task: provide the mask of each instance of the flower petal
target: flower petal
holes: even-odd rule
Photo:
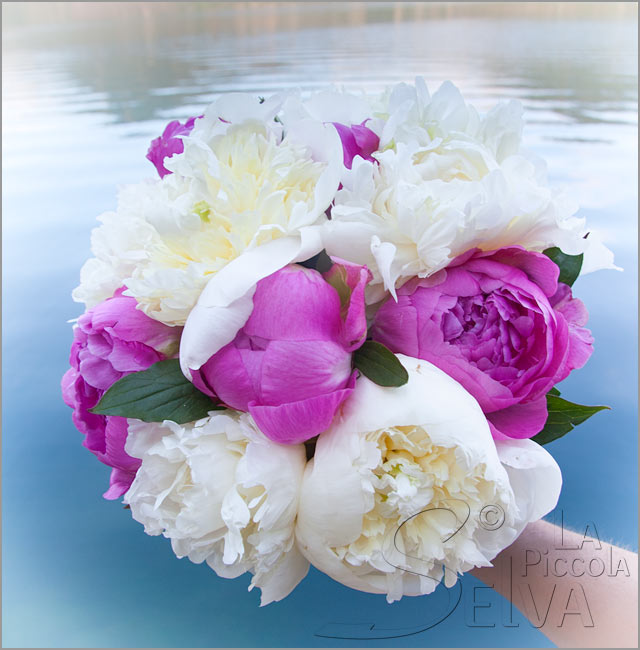
[[[460,570],[468,570],[471,566],[486,565],[503,548],[513,541],[516,532],[510,524],[516,513],[506,470],[501,464],[485,418],[478,404],[459,384],[428,362],[397,355],[409,373],[409,382],[400,388],[383,388],[363,377],[359,378],[355,390],[331,428],[318,438],[314,457],[305,468],[298,510],[296,536],[302,552],[318,568],[347,586],[370,593],[385,593],[391,602],[405,595],[427,594],[433,591],[442,574],[443,558],[453,559]],[[397,454],[398,466],[380,472],[383,451],[376,434],[388,435],[390,429],[404,429],[396,434],[411,437],[411,445],[418,444],[418,429],[428,433],[429,446],[422,458],[431,458],[430,449],[454,450],[450,474],[442,474],[440,481],[450,476],[457,486],[462,476],[455,478],[455,472],[474,467],[484,486],[482,495],[471,490],[473,505],[455,498],[462,507],[460,514],[450,511],[459,522],[464,521],[464,503],[475,512],[469,526],[449,548],[441,535],[450,530],[451,523],[433,517],[418,526],[417,536],[426,551],[417,558],[403,553],[405,546],[393,546],[393,540],[402,540],[404,536],[393,537],[402,525],[417,515],[430,512],[417,502],[412,503],[410,482],[406,481],[407,488],[387,492],[394,471],[401,477],[404,457]],[[477,524],[477,516],[487,500],[496,498],[488,503],[502,503],[508,520],[500,529],[486,532]],[[392,445],[385,441],[386,454],[395,454],[395,438]],[[446,584],[451,585],[455,574],[450,571]],[[380,492],[392,498],[380,500]],[[452,509],[456,505],[444,499]]]
[[[583,326],[587,324],[588,316],[587,309],[579,299],[573,298],[571,288],[563,283],[559,283],[557,293],[549,300],[555,311],[560,313],[566,319],[569,329],[569,354],[566,362],[569,369],[578,369],[583,367],[593,352],[593,337],[590,331]]]
[[[220,401],[234,409],[247,412],[249,403],[257,397],[251,377],[246,368],[241,350],[229,343],[219,351],[199,369],[192,371],[192,380],[197,389],[213,397],[217,397]],[[218,378],[224,378],[224,381],[218,381]]]
[[[477,402],[458,382],[429,362],[398,354],[397,357],[409,372],[411,378],[405,385],[392,389],[384,388],[363,377],[358,378],[358,389],[344,406],[340,427],[357,431],[374,431],[390,426],[406,426],[420,424],[426,427],[434,444],[458,445],[481,457],[493,456],[492,445],[487,444],[490,434],[485,417]],[[482,426],[482,434],[478,433]],[[453,420],[457,423],[454,427]]]
[[[95,388],[105,391],[116,381],[121,378],[122,373],[115,370],[109,362],[100,358],[85,354],[82,356],[79,367],[80,373],[86,382]]]
[[[306,558],[302,555],[295,544],[292,549],[284,555],[275,569],[259,577],[254,577],[250,588],[257,585],[261,590],[260,606],[262,607],[273,602],[277,602],[288,596],[299,583],[304,579],[308,572],[310,564]]]
[[[346,168],[351,169],[354,157],[360,155],[364,160],[375,161],[370,155],[377,150],[379,146],[379,138],[373,131],[365,126],[365,123],[348,125],[337,122],[332,123],[339,135],[342,142],[343,152],[343,163]]]
[[[378,236],[374,235],[371,239],[371,245],[370,247],[371,253],[377,265],[386,290],[390,292],[394,299],[397,298],[396,293],[395,282],[400,272],[394,268],[394,260],[397,249],[395,245],[389,242],[382,242]]]
[[[490,257],[492,261],[511,266],[524,272],[533,283],[541,288],[546,296],[553,296],[557,288],[557,281],[559,274],[559,268],[550,258],[543,254],[527,250],[521,246],[509,246],[493,251],[481,251],[477,249],[467,252],[453,260],[450,266],[458,266],[466,262],[472,255],[475,260]],[[503,270],[500,277],[504,277]]]
[[[354,264],[336,257],[332,257],[333,265],[323,276],[331,283],[332,279],[344,282],[349,291],[348,299],[341,295],[342,308],[344,315],[342,330],[342,339],[346,349],[352,351],[360,347],[366,337],[367,329],[365,294],[366,286],[373,276],[366,266]],[[343,277],[336,278],[339,275]]]
[[[260,383],[261,389],[261,403],[268,405],[278,405],[290,402],[296,402],[345,388],[352,373],[351,366],[351,354],[340,345],[329,340],[320,341],[271,341],[264,353]]]
[[[292,264],[259,281],[253,300],[253,312],[244,327],[245,334],[271,340],[305,341],[320,340],[337,340],[342,326],[340,318],[340,300],[335,290],[326,282],[318,271]]]
[[[114,468],[110,475],[110,486],[108,490],[103,493],[103,498],[110,500],[116,500],[127,492],[135,478],[135,471],[131,472],[118,468]]]
[[[298,145],[306,147],[311,154],[312,160],[328,163],[318,179],[314,191],[314,202],[313,209],[305,216],[304,221],[298,222],[294,219],[290,221],[290,228],[300,228],[308,226],[322,216],[333,200],[339,185],[342,168],[342,145],[338,135],[333,127],[310,119],[304,119],[291,124],[287,129],[286,138]],[[300,262],[316,253],[312,253],[305,258],[299,258]]]
[[[523,529],[528,522],[535,521],[547,514],[557,505],[562,485],[562,477],[560,468],[551,455],[541,446],[530,440],[506,440],[496,442],[496,446],[500,460],[507,472],[515,496],[519,511],[518,518],[519,530]]]
[[[327,394],[295,402],[291,402],[276,406],[268,406],[253,404],[249,404],[249,411],[259,428],[267,437],[276,442],[287,444],[295,444],[300,443],[322,433],[328,429],[338,408],[349,396],[352,392],[355,384],[355,372],[346,388]]]
[[[252,299],[256,283],[292,262],[308,259],[322,250],[322,242],[319,230],[315,226],[301,229],[299,237],[291,236],[274,240],[244,253],[219,271],[209,281],[188,318],[182,336],[180,350],[180,360],[183,373],[190,379],[190,368],[198,369],[222,347],[233,340],[239,330],[247,321],[253,308]]]
[[[149,317],[142,311],[138,309],[135,298],[121,295],[116,296],[101,303],[92,310],[91,319],[91,328],[93,332],[104,330],[119,339],[130,342],[141,342],[157,350],[161,350],[176,339],[179,328],[169,327]]]
[[[504,409],[495,411],[487,414],[487,418],[496,429],[504,435],[510,438],[522,439],[531,438],[543,429],[548,415],[546,397],[545,395],[531,402],[515,404]]]

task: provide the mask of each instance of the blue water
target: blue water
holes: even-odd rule
[[[247,594],[248,576],[231,581],[218,578],[209,568],[174,558],[167,539],[147,536],[119,503],[102,500],[109,471],[84,449],[58,390],[72,336],[68,322],[80,309],[69,297],[89,252],[89,236],[97,215],[114,207],[116,187],[154,174],[144,155],[149,142],[169,119],[188,118],[219,93],[240,89],[262,94],[296,85],[309,90],[330,82],[373,88],[422,74],[433,88],[449,77],[482,109],[501,98],[520,98],[527,112],[526,144],[549,160],[551,181],[565,186],[593,227],[599,229],[625,272],[605,271],[580,278],[574,288],[589,308],[596,349],[588,365],[563,383],[563,394],[572,400],[612,406],[549,448],[563,469],[564,487],[556,515],[562,510],[566,525],[580,529],[592,521],[600,536],[637,549],[637,17],[635,5],[596,4],[586,8],[562,5],[467,7],[314,4],[206,5],[178,4],[4,3],[3,8],[3,528],[3,645],[16,647],[383,646],[550,646],[516,611],[513,628],[505,625],[500,597],[485,590],[475,599],[492,603],[473,624],[474,577],[463,578],[460,603],[445,621],[416,635],[400,636],[430,626],[446,608],[450,591],[387,605],[384,598],[349,590],[312,569],[306,580],[285,601],[260,609],[257,590]],[[391,639],[375,640],[381,628],[392,628]],[[317,634],[328,633],[367,640],[329,639]]]

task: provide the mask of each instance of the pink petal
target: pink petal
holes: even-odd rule
[[[544,254],[526,250],[520,246],[510,246],[492,251],[483,251],[477,248],[469,250],[457,257],[450,263],[449,267],[460,266],[472,258],[477,261],[487,257],[495,262],[513,267],[524,272],[532,282],[540,287],[547,297],[553,295],[556,290],[559,270],[556,264]],[[475,270],[475,266],[466,268]]]
[[[229,343],[219,351],[198,370],[192,371],[193,384],[201,391],[220,400],[225,404],[235,409],[243,411],[248,411],[249,402],[258,399],[251,376],[247,371],[241,352],[233,343]]]
[[[478,295],[482,290],[480,284],[481,278],[472,273],[469,273],[466,268],[447,268],[446,272],[446,276],[442,282],[429,292],[436,295],[440,292],[452,296],[461,297]],[[417,285],[420,287],[425,283],[421,283]]]
[[[491,420],[488,419],[487,422],[493,438],[495,440],[510,440],[511,438],[503,433],[499,430],[492,424]]]
[[[272,340],[308,341],[313,340],[338,340],[342,325],[340,317],[340,300],[336,292],[317,271],[296,265],[290,265],[259,281],[253,299],[253,311],[244,327],[244,331],[247,335]]]
[[[351,354],[340,345],[330,341],[273,341],[268,346],[263,359],[261,381],[261,403],[275,405],[304,400],[341,389],[345,387],[352,373],[351,364]]]
[[[150,347],[142,343],[133,341],[125,341],[118,339],[114,339],[111,351],[107,358],[108,362],[112,365],[113,369],[119,372],[125,373],[145,370],[163,358],[160,354]]]
[[[567,365],[570,370],[578,369],[584,366],[593,352],[593,345],[594,339],[589,329],[569,324],[569,354],[567,360]]]
[[[521,439],[533,437],[543,429],[548,416],[546,395],[536,400],[523,404],[516,404],[504,409],[487,414],[487,418],[492,426],[492,431],[496,430],[506,437]]]
[[[551,296],[556,292],[559,273],[559,268],[550,258],[541,253],[527,250],[519,246],[513,246],[500,249],[491,254],[491,259],[501,263],[509,265],[524,271],[532,282],[540,287],[544,292],[546,296]]]
[[[372,130],[365,126],[367,119],[359,125],[353,125],[349,126],[336,122],[332,123],[338,133],[342,143],[343,151],[343,163],[346,168],[351,169],[354,157],[358,155],[366,160],[373,161],[371,154],[377,150],[379,146],[379,138]]]
[[[402,353],[418,359],[420,352],[420,342],[418,334],[418,311],[410,296],[404,295],[398,292],[398,303],[391,298],[379,309],[371,331],[373,340],[380,342],[396,353]]]
[[[61,384],[63,400],[68,407],[75,408],[76,399],[75,398],[75,384],[78,377],[78,372],[71,367],[63,376]]]
[[[557,292],[550,298],[550,303],[554,310],[562,314],[570,327],[576,328],[586,326],[588,319],[588,312],[582,301],[572,296],[572,292],[570,287],[563,283],[559,283]]]
[[[355,385],[356,374],[354,371],[346,388],[332,393],[296,402],[292,402],[276,406],[260,406],[253,403],[249,405],[249,411],[261,431],[273,441],[285,444],[297,444],[316,436],[328,429],[338,408],[349,397]]]
[[[95,388],[105,391],[122,376],[122,373],[116,371],[108,361],[89,355],[85,355],[80,362],[79,371],[87,383]]]
[[[113,345],[113,340],[109,334],[105,332],[101,332],[99,333],[94,333],[87,336],[86,341],[87,348],[90,353],[103,359],[106,359],[111,352]]]
[[[239,347],[239,351],[242,363],[252,384],[254,395],[262,396],[261,380],[262,382],[262,368],[265,355],[265,351],[261,349],[247,349]],[[254,400],[250,397],[247,402]]]
[[[366,338],[367,330],[365,295],[366,285],[372,280],[372,275],[366,266],[354,264],[336,257],[331,257],[334,265],[323,275],[328,282],[336,281],[343,282],[350,291],[348,298],[341,295],[341,312],[343,317],[342,340],[347,350],[352,351],[360,347]]]
[[[125,445],[128,434],[128,423],[126,417],[108,416],[105,431],[105,453],[99,456],[102,462],[112,467],[121,469],[126,472],[135,474],[141,463],[140,459],[129,456],[125,451]]]
[[[196,117],[191,117],[183,124],[176,120],[170,122],[165,128],[162,135],[152,141],[145,157],[153,163],[161,178],[170,173],[172,173],[164,167],[164,159],[178,153],[182,153],[184,149],[184,145],[181,139],[176,136],[183,135],[187,135],[193,128]]]
[[[135,477],[136,472],[130,472],[122,470],[118,468],[114,468],[110,475],[110,488],[103,494],[103,498],[109,500],[113,500],[117,499],[128,491]]]
[[[372,154],[379,149],[379,138],[376,133],[367,127],[365,125],[368,120],[366,120],[358,125],[352,125],[351,129],[356,143],[359,148],[359,155],[366,160],[372,161],[371,153]]]
[[[114,297],[106,300],[92,309],[91,324],[92,330],[98,332],[103,330],[124,341],[141,342],[156,349],[160,349],[178,338],[181,328],[175,328],[169,327],[149,317],[145,313],[138,309],[135,298],[116,293]]]

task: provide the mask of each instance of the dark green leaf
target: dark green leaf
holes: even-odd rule
[[[304,442],[306,454],[307,461],[314,457],[318,436],[316,436]]]
[[[561,394],[561,393],[556,387],[552,387],[548,392],[548,394],[555,396],[560,396]]]
[[[324,250],[320,252],[307,260],[297,263],[307,268],[316,270],[323,273],[329,270],[332,266],[332,262],[330,258]]]
[[[407,383],[408,379],[408,373],[399,360],[388,348],[380,343],[371,341],[366,341],[354,354],[354,365],[364,375],[376,384],[387,387],[398,387]]]
[[[568,285],[572,286],[579,274],[582,266],[583,258],[583,254],[575,255],[568,255],[564,253],[557,247],[551,247],[542,252],[548,257],[559,267],[560,271],[558,281]]]
[[[543,445],[553,441],[563,436],[577,426],[585,421],[596,413],[610,407],[604,406],[589,406],[581,405],[570,402],[550,393],[547,394],[548,418],[542,431],[532,438],[533,441]]]
[[[126,375],[112,385],[91,412],[106,415],[113,415],[137,419],[147,422],[158,422],[169,420],[182,424],[206,417],[209,411],[221,409],[210,397],[200,391],[184,377],[176,358],[156,363],[146,370]]]

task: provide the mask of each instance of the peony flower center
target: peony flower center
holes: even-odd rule
[[[383,429],[368,433],[366,439],[377,455],[378,462],[374,469],[361,470],[362,478],[370,484],[371,506],[364,516],[361,536],[349,545],[333,549],[344,562],[357,566],[367,561],[381,571],[390,572],[395,569],[383,556],[383,549],[392,543],[408,557],[423,559],[430,568],[439,560],[455,571],[462,555],[461,550],[470,541],[477,526],[477,515],[485,504],[506,503],[508,497],[499,493],[497,484],[485,478],[486,467],[484,463],[472,464],[459,448],[441,446],[433,443],[425,429],[417,425]],[[451,536],[459,528],[459,532]]]
[[[497,381],[507,384],[519,376],[537,359],[535,330],[536,314],[527,310],[512,296],[506,291],[499,290],[489,293],[484,293],[473,296],[460,297],[452,308],[442,314],[442,328],[444,340],[449,344],[457,347],[470,364],[489,374]]]
[[[435,146],[430,146],[414,154],[412,158],[414,164],[422,177],[425,181],[438,180],[445,182],[450,182],[456,180],[467,182],[482,180],[490,171],[490,165],[494,167],[497,163],[487,160],[488,154],[470,146],[471,143],[463,141],[456,141],[449,137],[445,137]]]
[[[326,167],[326,163],[312,161],[305,149],[285,140],[278,142],[275,135],[260,123],[246,123],[230,127],[226,133],[215,137],[207,143],[213,153],[202,157],[194,174],[204,182],[175,173],[165,177],[163,190],[174,207],[172,213],[158,218],[155,224],[159,234],[150,238],[144,258],[137,266],[134,279],[128,286],[145,312],[154,318],[160,312],[175,310],[175,314],[162,313],[164,320],[173,324],[183,324],[189,311],[212,274],[240,255],[249,247],[260,245],[288,234],[299,225],[290,223],[291,219],[313,208],[318,180]],[[158,281],[166,282],[166,269],[184,273],[184,283],[179,292],[172,286],[169,298],[166,289],[156,286]],[[176,292],[184,304],[177,305]]]

